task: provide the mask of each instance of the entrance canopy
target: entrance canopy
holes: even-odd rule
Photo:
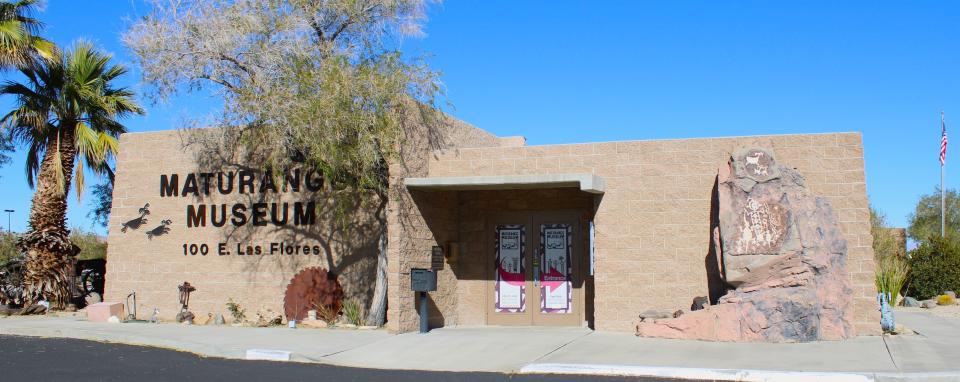
[[[420,178],[405,178],[407,188],[415,190],[493,190],[516,189],[536,189],[566,187],[577,187],[582,191],[593,194],[603,194],[605,190],[605,183],[602,177],[587,173],[564,173],[560,174],[526,175],[491,176],[436,177]]]

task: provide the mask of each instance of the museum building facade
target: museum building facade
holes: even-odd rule
[[[718,167],[725,165],[734,151],[744,147],[763,147],[804,176],[807,188],[830,201],[847,245],[846,265],[852,296],[854,328],[861,336],[879,333],[873,256],[861,134],[841,133],[634,141],[528,146],[521,137],[497,137],[462,122],[452,120],[434,132],[422,127],[410,130],[399,159],[390,166],[390,190],[386,213],[388,305],[387,328],[394,332],[416,331],[419,326],[418,300],[411,288],[411,268],[435,269],[438,288],[427,295],[430,327],[466,325],[587,326],[600,330],[633,331],[639,312],[689,310],[698,296],[714,303],[727,290],[718,277],[711,222],[716,210]],[[218,135],[212,129],[123,134],[120,141],[107,260],[106,301],[121,301],[136,291],[140,318],[158,309],[161,317],[172,318],[179,310],[177,286],[186,281],[195,287],[189,309],[200,317],[219,313],[229,316],[224,305],[231,300],[246,308],[249,316],[261,311],[284,312],[284,296],[292,279],[305,268],[320,267],[337,276],[346,298],[366,307],[372,298],[377,270],[378,228],[371,205],[360,198],[345,211],[326,197],[331,185],[318,174],[298,167],[278,174],[252,164],[214,158],[192,143],[196,134]]]

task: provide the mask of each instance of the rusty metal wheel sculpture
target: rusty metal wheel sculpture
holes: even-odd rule
[[[340,312],[344,293],[336,275],[320,267],[310,267],[302,270],[293,277],[287,287],[284,298],[284,312],[287,319],[300,321],[307,317],[307,310],[317,310],[319,318],[329,321],[336,319],[336,315]]]

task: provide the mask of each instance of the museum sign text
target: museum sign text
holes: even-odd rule
[[[223,195],[291,192],[295,193],[303,191],[315,192],[322,189],[324,182],[322,175],[313,171],[304,171],[293,169],[275,177],[271,171],[256,172],[246,170],[218,172],[189,173],[182,177],[178,173],[160,175],[160,197],[202,197],[216,194]],[[221,228],[228,223],[238,227],[248,224],[263,226],[270,224],[278,226],[292,225],[299,226],[313,225],[316,221],[315,202],[311,200],[304,202],[261,202],[222,204],[191,204],[186,207],[187,228],[212,226]]]

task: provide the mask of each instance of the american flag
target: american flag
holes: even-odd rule
[[[940,147],[940,160],[941,166],[945,165],[946,152],[947,148],[948,140],[944,122],[943,113],[941,113],[941,121],[942,135]]]

